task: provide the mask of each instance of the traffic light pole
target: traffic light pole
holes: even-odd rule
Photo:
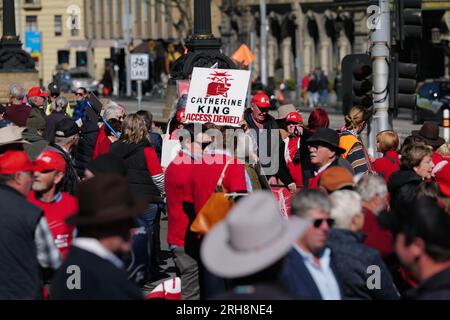
[[[388,88],[389,78],[389,67],[388,63],[390,55],[390,13],[389,0],[379,0],[380,14],[379,19],[379,23],[373,32],[371,38],[373,45],[371,50],[373,74],[373,95],[374,115],[371,120],[368,135],[368,152],[375,158],[377,157],[376,148],[376,134],[381,131],[390,130],[389,117],[389,92]]]

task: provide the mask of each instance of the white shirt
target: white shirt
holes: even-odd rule
[[[325,249],[322,255],[319,260],[320,262],[320,266],[317,266],[313,259],[314,259],[312,254],[304,251],[296,244],[294,245],[295,250],[303,257],[304,262],[320,293],[324,301],[325,300],[342,300],[341,295],[338,283],[332,270],[330,265],[331,259],[331,250],[328,248]]]
[[[317,172],[315,172],[315,176],[316,176],[320,173],[327,169],[332,163],[334,161],[332,161],[328,163],[320,168],[319,168]]]
[[[110,251],[105,248],[97,239],[93,238],[81,237],[74,239],[72,245],[89,252],[94,254],[104,259],[109,261],[117,267],[117,268],[121,269],[125,266],[122,261]]]

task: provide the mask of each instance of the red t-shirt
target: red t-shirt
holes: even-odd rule
[[[184,247],[184,241],[189,222],[188,216],[183,209],[183,201],[192,202],[192,199],[188,199],[187,195],[192,193],[187,191],[189,187],[189,178],[194,166],[194,160],[183,152],[179,152],[176,158],[170,163],[165,172],[165,188],[168,217],[168,233],[167,238],[168,244],[180,246]]]
[[[377,250],[384,259],[394,251],[393,244],[393,238],[392,233],[388,230],[381,227],[377,221],[377,217],[374,213],[367,209],[363,207],[364,219],[364,223],[363,227],[362,232],[366,234],[367,236],[364,242],[367,246]]]
[[[394,151],[387,151],[385,155],[383,157],[376,160],[372,163],[372,169],[376,172],[382,174],[387,182],[388,182],[389,178],[392,174],[400,169],[399,164],[400,161],[398,153]]]
[[[28,200],[43,210],[44,215],[47,221],[55,241],[56,246],[60,251],[63,258],[67,255],[68,251],[73,239],[73,234],[75,227],[65,223],[65,219],[74,214],[78,211],[78,199],[66,193],[61,193],[57,196],[56,201],[50,203],[46,203],[36,199],[34,190],[28,194]]]
[[[196,164],[193,169],[189,182],[190,186],[189,192],[192,193],[187,197],[192,197],[196,214],[198,213],[216,189],[219,178],[226,163],[231,157],[227,155],[217,153],[204,155],[200,164]],[[247,191],[244,165],[239,160],[234,159],[225,172],[225,176],[222,184],[225,192]]]
[[[303,186],[303,182],[301,164],[299,163],[294,163],[293,160],[295,155],[300,147],[300,137],[296,137],[294,138],[290,138],[288,143],[287,145],[288,153],[287,166],[290,173],[293,179],[297,186]]]

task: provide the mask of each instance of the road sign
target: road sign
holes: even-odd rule
[[[149,58],[148,54],[131,54],[131,80],[148,80],[149,78]]]

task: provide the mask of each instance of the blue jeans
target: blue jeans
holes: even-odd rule
[[[132,238],[131,262],[127,270],[130,278],[138,284],[142,285],[151,278],[152,274],[158,267],[156,258],[160,248],[159,233],[159,223],[161,211],[161,204],[157,203],[150,203],[147,210],[141,217],[137,218],[138,231]]]

